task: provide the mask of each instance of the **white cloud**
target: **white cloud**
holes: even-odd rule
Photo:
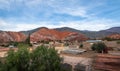
[[[23,9],[24,11],[23,13],[31,15],[31,10],[32,12],[32,13],[37,14],[39,14],[42,10],[43,12],[46,11],[46,7],[48,10],[48,8],[52,8],[50,10],[52,11],[47,10],[47,15],[49,14],[50,15],[54,13],[62,14],[66,14],[74,16],[87,17],[91,16],[91,14],[86,14],[89,12],[87,11],[94,7],[98,6],[99,3],[94,4],[96,5],[91,5],[91,3],[85,6],[82,5],[82,0],[0,0],[0,8],[6,9],[7,7],[9,10],[13,10],[13,8],[15,8],[14,10],[17,11],[15,10],[20,8],[20,5],[22,9],[24,7],[26,9]]]
[[[79,8],[81,7],[77,8],[73,9],[75,8],[66,8],[60,9],[56,9],[56,13],[61,13],[70,15],[74,16],[87,17],[88,17],[87,12],[87,10],[83,7]]]
[[[0,30],[9,31],[17,31],[24,30],[28,30],[32,29],[37,28],[38,25],[34,24],[30,24],[22,23],[14,23],[16,22],[12,23],[9,21],[7,21],[0,19]]]
[[[80,3],[81,0],[0,0],[0,9],[6,9],[10,10],[13,6],[15,9],[12,9],[13,10],[15,10],[15,13],[17,13],[17,9],[21,8],[20,10],[23,10],[22,17],[10,17],[6,19],[8,20],[2,19],[0,19],[0,30],[16,31],[29,30],[34,29],[38,27],[45,27],[43,26],[50,28],[67,27],[69,27],[81,30],[88,30],[95,31],[102,30],[116,25],[113,24],[118,24],[120,23],[112,20],[97,18],[96,17],[95,13],[89,13],[88,15],[89,10],[91,10],[93,8],[99,6],[97,5],[102,5],[102,2],[95,2],[95,5],[92,4],[94,3],[91,3],[85,6]],[[38,14],[41,14],[43,12],[45,13],[43,17],[47,18],[45,17],[49,16],[48,17],[55,13],[60,14],[65,14],[73,16],[87,17],[86,18],[85,20],[78,21],[70,20],[66,22],[62,21],[61,22],[57,21],[52,21],[52,22],[45,19],[47,21],[43,21],[43,22],[38,20],[39,18],[43,18]],[[33,20],[34,22],[35,23],[31,23],[28,21]],[[38,15],[41,17],[36,17],[36,15]],[[24,21],[19,21],[22,19]],[[59,24],[54,24],[56,22]],[[22,4],[24,6],[22,7],[21,6]],[[64,16],[60,16],[63,17],[64,20]],[[26,8],[23,9],[23,8],[24,7]],[[91,0],[94,1],[96,0]],[[54,19],[56,18],[51,18]],[[100,1],[102,0],[98,0]]]
[[[78,21],[66,22],[62,22],[61,25],[65,25],[63,26],[74,28],[80,30],[84,30],[97,31],[105,29],[112,27],[110,24],[110,21],[98,20],[94,20],[90,21],[84,20],[86,21]]]
[[[80,1],[76,0],[77,1],[73,0],[75,1],[71,0],[64,1],[62,0],[63,1],[57,0],[59,1],[54,0],[52,1],[47,2],[48,6],[52,7],[53,9],[54,14],[55,13],[62,14],[67,14],[72,16],[76,16],[87,17],[88,16],[87,13],[87,8],[88,10],[87,6],[83,6],[79,4],[75,4],[81,1],[79,0]],[[89,8],[90,8],[90,7],[89,6]]]
[[[0,19],[0,26],[6,26],[8,24],[6,22]]]
[[[96,14],[90,13],[89,14],[89,10],[91,10],[96,7],[101,6],[104,4],[104,0],[103,2],[99,0],[95,1],[96,0],[91,0],[91,1],[86,4],[88,5],[84,5],[81,3],[85,0],[49,0],[46,2],[46,6],[47,5],[53,8],[53,10],[51,10],[55,13],[62,14],[67,14],[73,16],[77,16],[89,18],[89,17],[92,18],[90,17]],[[93,4],[94,1],[95,4]]]
[[[0,27],[1,29],[0,30],[13,31],[18,31],[29,30],[34,29],[40,27],[56,28],[63,27],[69,27],[74,28],[80,30],[84,30],[97,31],[107,29],[113,26],[116,26],[111,24],[114,23],[116,24],[120,22],[117,22],[109,20],[102,19],[100,20],[94,20],[90,21],[86,20],[82,21],[72,21],[66,22],[60,21],[62,22],[58,22],[58,24],[52,24],[55,23],[50,21],[46,22],[47,21],[43,22],[30,23],[24,22],[26,23],[19,23],[21,22],[17,23],[13,22],[12,23],[8,21],[0,20],[0,24],[1,22]]]

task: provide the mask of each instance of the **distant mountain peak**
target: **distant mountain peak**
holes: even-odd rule
[[[63,27],[59,28],[54,28],[50,30],[54,30],[64,32],[74,32],[81,33],[85,35],[90,38],[101,38],[109,35],[112,34],[120,33],[120,27],[113,27],[105,30],[97,31],[92,31],[86,30],[88,31],[84,30],[78,30],[73,28],[67,27]],[[32,30],[26,31],[22,31],[23,33],[28,34],[30,33],[31,34],[41,29],[42,29],[48,30],[50,28],[44,27],[39,27],[41,28],[37,28]]]
[[[70,34],[75,34],[75,32],[67,31],[60,31],[53,29],[46,28],[48,29],[44,28],[42,28],[40,29],[35,32],[31,34],[31,41],[33,42],[37,42],[43,40],[49,40],[47,39],[52,40],[65,40],[68,36],[70,41],[72,39],[74,39],[70,37],[73,36],[75,37],[73,38],[79,37],[77,36],[81,36],[82,39],[78,39],[80,40],[85,40],[88,38],[82,34],[76,33],[78,35],[72,35]]]
[[[106,30],[103,31],[113,32],[120,33],[120,27],[114,27],[110,28]]]
[[[49,29],[46,27],[41,27],[38,29]]]

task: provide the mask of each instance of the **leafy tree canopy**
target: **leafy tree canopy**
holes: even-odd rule
[[[106,49],[106,45],[104,43],[100,42],[98,43],[94,43],[91,48],[93,51],[98,51],[96,52],[100,53]]]
[[[8,54],[4,61],[0,61],[0,71],[61,71],[61,65],[60,67],[61,63],[61,59],[57,53],[57,51],[53,48],[48,48],[44,46],[40,46],[31,52],[29,52],[29,50],[25,47],[21,47],[16,51],[12,50],[12,48],[9,52],[8,50]]]

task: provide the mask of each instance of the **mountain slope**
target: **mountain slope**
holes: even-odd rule
[[[74,36],[70,34],[78,34],[75,36],[74,37],[75,38],[79,36],[82,36],[78,38],[81,38],[82,40],[86,40],[88,38],[84,35],[76,32],[66,31],[67,30],[63,31],[59,31],[54,29],[43,28],[41,28],[35,32],[31,34],[31,41],[33,42],[37,42],[43,40],[71,40],[73,38],[72,36]],[[72,38],[67,39],[65,38],[70,37],[71,35]],[[84,39],[84,38],[85,38],[86,39]],[[79,40],[80,40],[81,39],[79,39]]]
[[[104,30],[102,31],[113,32],[120,33],[120,27],[112,27],[112,28]]]
[[[107,36],[107,38],[119,40],[117,39],[120,39],[120,34],[114,34]]]
[[[63,27],[61,28],[55,28],[55,30],[60,31],[67,31],[76,32],[80,33],[80,30],[78,30],[71,28],[67,27]]]
[[[112,34],[120,34],[120,27],[114,27],[109,29],[98,31],[82,31],[67,27],[57,28],[53,29],[49,29],[45,27],[41,27],[39,28],[27,31],[16,32],[12,32],[0,31],[0,43],[5,42],[15,41],[18,42],[24,41],[26,39],[26,35],[25,34],[30,34],[32,42],[33,41],[37,41],[46,39],[49,40],[75,40],[79,39],[80,40],[87,39],[87,37],[94,39],[95,38],[102,38],[108,36],[117,36],[116,38],[119,36],[117,35],[111,35]],[[22,33],[26,33],[24,34]]]
[[[24,31],[19,31],[27,35],[31,34],[43,28],[47,28],[45,27],[39,27],[41,28],[37,28],[32,30]]]
[[[88,37],[92,39],[94,39],[94,38],[102,38],[112,34],[120,33],[119,31],[120,27],[114,27],[106,30],[102,30],[102,31],[80,31],[80,30],[72,29],[73,28],[63,27],[63,28],[55,28],[56,30],[58,30],[58,31],[66,31],[67,30],[67,31],[72,31],[72,32],[79,32],[79,33],[85,34]],[[118,30],[118,31],[117,31]],[[117,31],[117,32],[116,31]]]
[[[55,28],[54,30],[60,31],[64,32],[62,31],[67,31],[80,33],[84,34],[88,37],[92,39],[98,38],[102,38],[112,34],[115,34],[120,33],[120,27],[113,27],[109,29],[98,31],[91,31],[87,30],[89,31],[84,31],[78,30],[71,28],[67,27],[63,27],[61,28]],[[28,32],[32,33],[42,28],[38,28],[33,30],[22,32],[25,33],[25,32],[30,33]]]
[[[27,36],[20,32],[9,32],[3,31],[1,32],[0,33],[0,43],[11,42],[11,41],[16,42],[20,42],[25,41],[26,37]]]

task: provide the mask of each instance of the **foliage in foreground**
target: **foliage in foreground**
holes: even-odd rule
[[[61,59],[57,53],[57,51],[53,48],[47,48],[43,46],[41,46],[39,47],[34,50],[32,51],[34,52],[29,52],[29,50],[27,48],[23,47],[19,48],[17,52],[15,52],[15,51],[11,49],[8,53],[8,55],[5,59],[4,61],[0,61],[0,71],[61,71],[61,69],[60,65]]]

